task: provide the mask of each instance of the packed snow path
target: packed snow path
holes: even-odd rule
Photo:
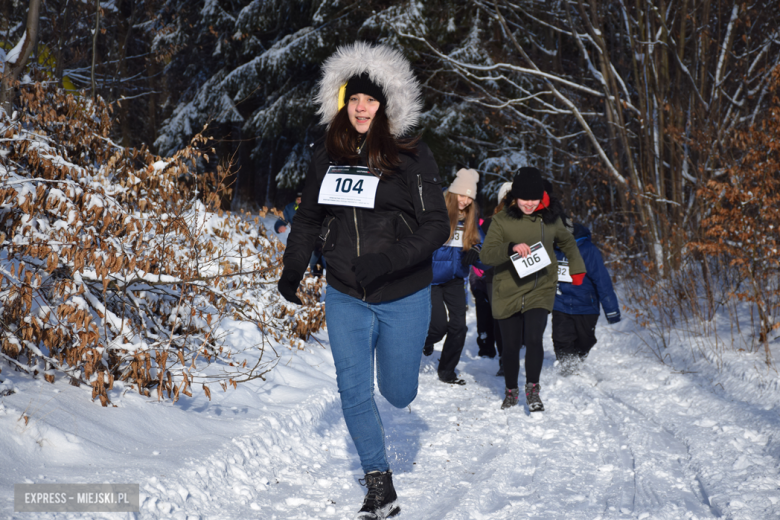
[[[579,374],[563,378],[554,366],[548,326],[545,363],[541,380],[545,412],[530,414],[524,405],[501,411],[504,378],[496,377],[497,360],[476,358],[473,309],[469,313],[469,333],[459,370],[468,385],[454,386],[438,382],[435,369],[440,347],[422,362],[419,396],[408,409],[399,410],[377,397],[387,436],[389,455],[402,510],[399,519],[705,519],[714,518],[759,519],[780,517],[780,423],[776,383],[763,396],[749,390],[738,396],[693,374],[676,372],[636,349],[637,336],[627,331],[631,323],[597,327],[598,344]],[[134,480],[141,483],[141,511],[136,518],[161,519],[281,519],[352,518],[362,502],[365,490],[357,482],[363,476],[340,410],[333,366],[327,349],[312,341],[312,351],[290,353],[270,382],[256,387],[259,412],[229,444],[209,454],[192,453],[153,476],[139,463]],[[91,515],[39,514],[35,518],[128,518],[122,515]],[[58,481],[85,481],[77,470]],[[191,412],[213,418],[207,406]],[[133,471],[128,469],[121,480],[132,481]]]
[[[636,518],[640,519],[775,518],[779,514],[777,414],[717,396],[653,361],[616,348],[617,343],[632,339],[600,327],[601,341],[580,374],[564,378],[556,373],[549,343],[542,379],[545,412],[530,414],[525,406],[502,411],[503,379],[495,376],[497,361],[472,357],[474,349],[469,349],[459,370],[469,383],[464,387],[439,383],[435,370],[438,351],[423,360],[419,395],[409,409],[397,410],[379,398],[395,481],[401,499],[402,519]],[[365,492],[357,483],[362,474],[340,411],[336,392],[332,389],[309,397],[293,415],[267,417],[256,435],[235,439],[234,447],[205,461],[193,461],[191,468],[169,482],[153,481],[145,485],[144,517],[182,517],[193,514],[206,518],[352,518]]]

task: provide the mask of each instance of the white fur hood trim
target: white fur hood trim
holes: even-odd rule
[[[408,61],[400,52],[384,45],[373,46],[365,42],[357,42],[340,47],[323,65],[323,74],[315,101],[320,105],[317,113],[321,115],[321,124],[329,125],[338,113],[338,95],[340,87],[353,76],[367,72],[371,80],[382,88],[387,99],[386,113],[391,134],[397,138],[403,136],[416,125],[422,108],[421,90]]]

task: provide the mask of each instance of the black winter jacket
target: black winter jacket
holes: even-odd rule
[[[321,240],[326,263],[327,283],[339,291],[371,303],[376,303],[398,299],[423,289],[432,282],[431,256],[433,252],[448,240],[450,231],[448,215],[440,184],[441,180],[436,163],[429,148],[422,141],[418,146],[418,156],[400,154],[402,161],[399,170],[382,178],[377,189],[374,209],[318,204],[318,198],[321,184],[329,166],[336,164],[329,157],[323,143],[316,146],[302,195],[302,201],[295,215],[283,260],[285,268],[300,273],[305,272],[316,240]],[[356,281],[353,262],[356,257],[368,253],[384,253],[390,259],[392,266],[391,272],[376,279],[365,289]],[[365,166],[366,149],[362,151],[360,165]]]

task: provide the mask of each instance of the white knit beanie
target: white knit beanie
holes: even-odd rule
[[[502,202],[505,198],[508,192],[511,190],[512,186],[512,182],[504,182],[506,183],[502,184],[498,191],[498,203]]]
[[[448,189],[449,192],[470,197],[475,200],[477,193],[477,184],[479,180],[479,175],[477,171],[472,169],[460,169],[456,174],[456,178]]]

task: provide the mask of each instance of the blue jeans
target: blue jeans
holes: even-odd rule
[[[371,304],[338,291],[330,285],[326,292],[326,318],[331,348],[334,359],[345,421],[360,458],[364,472],[379,471],[383,472],[389,469],[386,455],[384,430],[374,397],[374,371],[375,359],[378,388],[381,394],[395,407],[402,408],[410,404],[417,395],[421,355],[428,329],[431,312],[430,287],[394,301]]]

